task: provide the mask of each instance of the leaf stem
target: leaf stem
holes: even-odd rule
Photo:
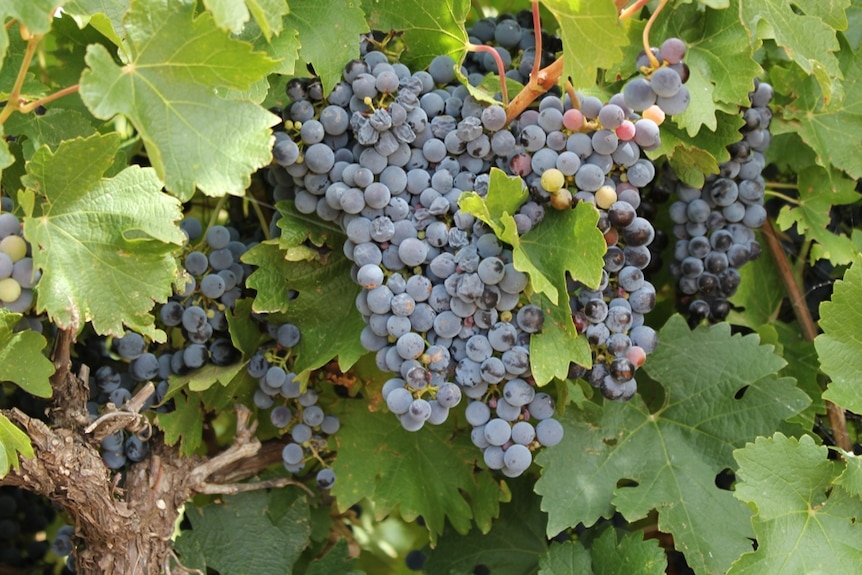
[[[494,47],[486,45],[476,45],[468,42],[466,46],[468,50],[475,52],[483,52],[491,54],[495,61],[498,71],[501,87],[502,100],[504,105],[509,105],[508,92],[506,83],[505,66],[500,55]]]
[[[244,198],[251,204],[252,208],[256,215],[261,227],[261,230],[264,235],[265,240],[270,240],[270,229],[269,224],[259,202],[254,198]]]
[[[79,83],[74,85],[64,88],[47,96],[38,99],[28,103],[19,105],[18,111],[22,113],[27,113],[31,112],[40,106],[44,105],[65,96],[78,92],[80,87]]]
[[[803,335],[807,341],[813,342],[818,334],[818,329],[805,302],[802,292],[781,245],[771,221],[767,219],[762,231],[764,238],[786,288],[790,304],[802,330]],[[846,425],[844,410],[827,399],[826,404],[828,417],[831,425],[835,444],[846,452],[850,452],[852,448]]]
[[[27,47],[14,84],[10,92],[6,106],[0,112],[0,124],[3,124],[13,112],[19,109],[21,105],[21,92],[27,72],[31,63],[37,47],[42,37],[41,35],[33,35],[29,37]]]
[[[782,200],[787,203],[794,205],[800,205],[800,202],[796,199],[782,193],[774,191],[770,189],[765,190],[765,194],[774,197],[778,198]]]

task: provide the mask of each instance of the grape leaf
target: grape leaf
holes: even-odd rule
[[[281,76],[292,76],[295,71],[295,67],[299,54],[299,42],[298,31],[288,28],[277,35],[267,39],[263,32],[255,21],[245,26],[238,38],[251,43],[257,51],[263,52],[278,62],[269,77],[264,81],[268,85],[272,78],[277,77],[286,83],[288,79]],[[286,95],[283,85],[276,96],[284,98]],[[279,105],[284,106],[284,101]]]
[[[553,285],[551,290],[540,290],[547,294],[552,303],[566,307],[566,273],[574,280],[592,288],[597,287],[600,282],[604,263],[603,256],[607,248],[607,244],[597,226],[599,215],[594,205],[587,202],[581,202],[570,210],[546,210],[544,220],[513,244],[513,262],[516,268],[533,276],[532,268],[538,270],[541,276],[549,278]],[[517,231],[513,220],[505,225],[506,229],[502,239],[517,238]]]
[[[20,463],[18,456],[19,454],[27,458],[31,458],[35,456],[29,436],[16,426],[4,415],[0,413],[0,478],[4,477],[8,474],[10,467],[19,469]]]
[[[4,126],[0,123],[0,174],[2,174],[4,169],[10,166],[15,162],[15,158],[10,151],[4,135]]]
[[[121,141],[116,133],[63,142],[54,153],[46,147],[39,148],[27,166],[25,201],[24,236],[32,244],[34,265],[43,271],[38,287],[37,311],[46,311],[57,326],[76,330],[89,320],[98,334],[124,334],[123,324],[158,341],[163,341],[166,334],[155,328],[151,310],[155,301],[164,302],[172,293],[172,284],[177,274],[177,264],[172,251],[186,240],[176,223],[182,217],[179,201],[162,193],[161,185],[152,169],[130,166],[111,179],[101,177],[111,163]]]
[[[276,207],[282,216],[278,221],[277,225],[281,231],[279,238],[279,247],[285,252],[302,245],[308,240],[318,248],[328,243],[334,247],[340,247],[344,241],[344,234],[336,224],[324,221],[314,216],[300,213],[293,202],[284,201],[278,203]],[[303,258],[288,258],[293,262]]]
[[[565,573],[588,575],[593,574],[589,552],[585,549],[581,543],[576,541],[569,541],[563,544],[557,543],[552,543],[546,555],[542,556],[539,561],[539,570],[538,575],[557,575]]]
[[[38,397],[46,398],[51,396],[52,390],[49,379],[54,373],[53,363],[42,353],[47,344],[47,340],[41,334],[31,330],[25,330],[18,332],[13,331],[15,326],[21,318],[22,314],[14,314],[5,309],[0,309],[0,381],[9,381],[15,383],[25,391]],[[21,361],[20,358],[27,358],[27,361]]]
[[[726,151],[727,146],[742,139],[738,129],[745,123],[739,114],[728,114],[718,111],[716,115],[718,119],[717,130],[713,131],[702,127],[694,139],[674,124],[673,120],[666,120],[660,128],[661,144],[657,149],[647,153],[648,157],[655,159],[662,156],[666,156],[675,173],[681,181],[695,187],[702,188],[706,175],[718,173],[719,163],[729,160],[731,155]]]
[[[661,343],[644,367],[650,378],[664,387],[664,403],[652,412],[638,394],[627,403],[604,401],[601,408],[588,403],[583,414],[570,407],[562,419],[567,439],[558,445],[544,451],[535,460],[545,469],[535,491],[543,496],[542,508],[549,512],[548,535],[581,522],[589,526],[603,515],[609,517],[615,508],[631,521],[645,517],[653,508],[658,511],[658,530],[673,535],[676,548],[684,553],[687,561],[697,573],[724,572],[738,555],[750,548],[749,510],[735,502],[730,492],[717,489],[714,478],[721,470],[733,466],[732,450],[755,436],[772,432],[783,420],[801,411],[810,401],[791,379],[775,375],[786,363],[767,346],[760,345],[756,335],[730,336],[730,327],[724,323],[690,331],[681,317],[675,314],[659,333]]]
[[[595,85],[597,68],[609,68],[621,60],[622,54],[621,48],[627,45],[628,41],[623,24],[620,22],[614,3],[603,0],[581,0],[577,3],[566,0],[542,0],[543,5],[553,13],[559,25],[559,35],[563,44],[563,50],[566,55],[563,65],[563,78],[570,78],[576,89],[590,88]]]
[[[704,10],[695,3],[676,7],[672,18],[660,18],[651,33],[653,38],[679,37],[688,45],[685,61],[691,72],[686,85],[692,95],[688,110],[674,117],[675,122],[693,138],[704,125],[714,132],[718,126],[716,110],[730,111],[739,106],[749,106],[748,93],[753,90],[753,79],[762,75],[762,68],[753,58],[753,48],[747,32],[740,24],[738,10],[738,0],[733,0],[729,9],[716,10],[708,9]]]
[[[330,0],[326,2],[315,0],[290,0],[290,11],[285,20],[285,29],[298,29],[300,44],[300,55],[303,60],[313,66],[315,72],[320,78],[325,92],[328,93],[341,78],[345,64],[351,60],[359,57],[359,36],[369,31],[362,9],[353,0]]]
[[[625,533],[620,538],[614,529],[607,529],[590,546],[590,554],[592,561],[592,570],[595,575],[613,575],[623,573],[630,575],[661,575],[665,573],[667,565],[667,556],[656,540],[644,540],[640,533]]]
[[[32,34],[46,34],[51,28],[55,10],[64,4],[64,0],[4,0],[0,10],[0,21],[5,23],[10,17],[25,25]]]
[[[531,335],[530,342],[530,362],[532,375],[537,385],[542,386],[556,378],[562,380],[567,379],[570,363],[574,363],[590,368],[592,360],[590,346],[585,336],[579,336],[573,322],[571,311],[568,305],[554,305],[545,294],[534,294],[531,298],[531,303],[540,306],[544,311],[544,322],[541,332]]]
[[[318,368],[337,356],[341,370],[345,371],[367,352],[360,344],[359,334],[365,325],[355,307],[355,298],[361,288],[351,280],[350,269],[353,264],[339,251],[330,253],[326,258],[319,261],[287,261],[275,240],[257,245],[243,255],[243,261],[259,267],[247,278],[247,286],[258,291],[253,308],[258,312],[283,312],[286,320],[298,325],[302,335],[299,343],[294,349],[296,360],[294,367],[297,373]],[[298,292],[297,297],[291,297],[293,291]]]
[[[308,503],[304,496],[297,496],[297,489],[284,488],[270,491],[253,491],[223,497],[220,504],[211,504],[204,507],[186,507],[186,516],[193,529],[182,531],[174,546],[182,558],[205,557],[205,563],[196,565],[183,561],[184,565],[206,571],[208,567],[224,575],[291,573],[293,567],[308,544],[311,531]]]
[[[782,230],[787,230],[795,224],[799,234],[817,241],[810,251],[810,260],[813,265],[819,258],[827,259],[835,265],[847,265],[858,252],[848,236],[836,233],[828,228],[831,224],[830,213],[832,206],[842,205],[854,203],[860,199],[860,195],[856,190],[856,181],[844,177],[842,173],[832,168],[827,170],[818,166],[810,166],[797,172],[797,184],[799,192],[798,204],[794,206],[787,205],[783,206],[776,222]]]
[[[363,571],[353,569],[356,560],[350,556],[350,551],[348,545],[347,539],[341,537],[327,552],[324,556],[314,560],[309,565],[305,575],[364,575]]]
[[[862,340],[858,327],[862,317],[862,256],[857,255],[851,267],[846,272],[843,279],[834,283],[831,301],[824,301],[820,307],[820,326],[824,333],[817,336],[814,343],[823,370],[832,380],[823,394],[824,399],[829,400],[844,408],[857,413],[862,413],[862,387],[859,380],[859,374],[862,369]]]
[[[512,246],[514,267],[530,275],[532,289],[545,294],[554,305],[560,304],[560,293],[566,291],[566,271],[575,280],[590,286],[597,286],[600,280],[606,243],[597,228],[598,213],[595,207],[582,203],[571,210],[547,210],[543,221],[524,236],[519,236],[513,215],[527,197],[521,178],[507,176],[500,169],[492,169],[488,193],[484,199],[472,192],[463,193],[459,201],[459,207],[488,224],[494,231],[498,238]]]
[[[443,0],[435,2],[428,2],[421,0],[362,0],[362,6],[367,16],[368,23],[372,29],[388,32],[391,30],[404,31],[403,39],[406,49],[400,56],[401,61],[413,69],[424,69],[434,57],[448,53],[457,63],[463,57],[468,39],[464,25],[470,6],[469,0]]]
[[[234,347],[242,352],[245,357],[251,357],[258,350],[261,339],[260,329],[259,325],[252,316],[253,299],[240,299],[235,303],[234,308],[226,313],[226,317],[230,335]]]
[[[832,2],[823,2],[819,0],[765,0],[761,2],[741,2],[739,13],[741,21],[749,30],[751,35],[760,39],[773,39],[784,48],[787,54],[805,73],[814,77],[820,86],[826,99],[831,99],[833,91],[841,91],[842,72],[835,54],[840,49],[835,30],[847,29],[847,21],[844,11],[850,4],[850,0],[836,0]]]
[[[213,14],[214,20],[218,26],[235,34],[240,33],[248,21],[251,14],[267,41],[274,35],[281,33],[283,23],[282,18],[289,10],[285,0],[204,0],[204,4]]]
[[[537,562],[547,553],[548,545],[544,531],[545,515],[539,510],[538,499],[531,489],[531,480],[524,478],[512,482],[512,501],[500,506],[500,516],[488,534],[482,534],[475,528],[465,535],[456,533],[454,529],[447,528],[423,567],[423,571],[429,575],[442,575],[475,573],[476,565],[484,565],[492,573],[504,573],[512,575],[528,575],[536,572]]]
[[[736,307],[742,307],[740,311],[731,311],[731,323],[738,325],[744,325],[756,330],[761,326],[773,322],[783,299],[787,294],[773,257],[759,257],[738,269],[741,279],[740,284],[735,294],[727,299]]]
[[[116,45],[120,46],[125,35],[122,24],[123,18],[129,9],[132,0],[70,0],[63,5],[64,12],[74,18],[80,27],[84,28],[88,24],[97,30]]]
[[[69,140],[79,137],[88,137],[97,130],[92,121],[76,110],[54,108],[47,111],[44,115],[28,114],[15,114],[9,118],[6,124],[10,132],[27,138],[22,138],[25,158],[29,159],[40,146],[45,145],[55,151],[62,141]]]
[[[858,523],[862,517],[862,500],[834,484],[843,464],[827,459],[828,449],[824,446],[816,446],[812,437],[788,438],[779,432],[771,437],[760,437],[733,453],[739,465],[735,496],[753,506],[757,510],[752,522],[758,545],[757,550],[743,554],[733,565],[727,575],[740,575],[769,573],[779,575],[823,573],[854,573],[862,562],[862,528]]]
[[[862,178],[862,157],[857,153],[862,131],[862,58],[847,49],[841,51],[838,56],[844,78],[845,96],[843,100],[826,106],[823,93],[814,79],[797,72],[778,77],[780,82],[776,87],[779,93],[796,94],[796,98],[784,108],[784,119],[817,154],[817,163],[827,169],[837,168],[846,172],[854,179]]]
[[[139,0],[133,4],[124,21],[127,43],[123,66],[118,66],[103,45],[89,45],[86,56],[87,69],[81,76],[80,96],[93,115],[105,121],[120,113],[126,115],[138,131],[146,146],[149,159],[167,189],[183,201],[189,200],[197,187],[207,195],[242,194],[250,181],[250,174],[271,161],[271,135],[269,127],[278,122],[276,117],[253,103],[222,98],[218,90],[247,90],[270,71],[277,62],[261,53],[253,52],[249,44],[232,39],[216,27],[211,14],[205,12],[194,18],[195,3],[160,0]]]
[[[338,478],[332,490],[342,511],[366,497],[375,501],[374,513],[378,521],[396,509],[403,518],[410,522],[420,515],[424,518],[433,545],[442,532],[446,519],[460,533],[468,533],[475,512],[471,502],[477,486],[477,477],[488,472],[477,472],[474,478],[474,465],[479,453],[465,434],[454,434],[450,424],[429,426],[416,433],[405,431],[395,416],[389,413],[369,412],[367,402],[350,401],[342,418],[343,426],[335,438],[338,448],[338,456],[331,466]],[[482,489],[490,488],[488,484],[481,484]]]
[[[175,445],[179,441],[181,442],[180,453],[185,456],[192,456],[203,443],[203,410],[198,396],[184,393],[177,393],[173,398],[175,408],[171,412],[158,414],[157,425],[163,431],[165,444],[171,446]]]

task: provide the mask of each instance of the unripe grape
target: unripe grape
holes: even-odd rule
[[[18,282],[12,278],[6,278],[0,281],[0,301],[7,302],[11,302],[15,301],[20,297],[22,288]]]
[[[552,194],[560,191],[565,183],[565,177],[559,169],[554,168],[550,168],[543,173],[541,177],[541,184],[544,189]]]
[[[657,125],[661,125],[663,122],[666,116],[665,112],[657,105],[654,104],[643,111],[642,116],[643,118],[651,120]]]
[[[550,201],[551,206],[556,209],[559,210],[569,209],[572,204],[572,196],[569,190],[565,188],[561,188],[558,192],[551,194]]]
[[[15,262],[26,256],[27,249],[27,245],[25,240],[19,236],[15,235],[11,235],[0,240],[0,252],[7,254],[12,261]]]
[[[596,204],[600,209],[609,209],[617,200],[617,195],[615,190],[611,186],[604,185],[595,192]]]

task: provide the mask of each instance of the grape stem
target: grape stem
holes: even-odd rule
[[[530,79],[536,77],[540,71],[542,55],[542,32],[539,5],[538,1],[533,1],[531,7],[535,41],[535,56],[530,75]]]
[[[507,124],[516,118],[534,101],[541,95],[545,93],[556,85],[562,73],[563,63],[563,57],[561,56],[548,66],[538,71],[538,73],[530,78],[527,84],[513,99],[506,108],[507,114]]]
[[[29,37],[26,49],[14,84],[10,92],[6,106],[0,112],[0,124],[3,124],[13,112],[21,107],[21,92],[27,72],[29,68],[38,45],[41,39],[41,35],[33,35]]]
[[[818,334],[817,327],[806,304],[799,285],[794,275],[771,221],[768,218],[763,227],[763,235],[771,255],[775,262],[786,289],[789,301],[806,340],[812,343]],[[832,428],[834,443],[845,452],[852,452],[852,447],[847,429],[845,413],[841,408],[827,399],[826,404],[828,417]]]
[[[494,47],[486,45],[476,45],[468,42],[466,46],[467,49],[474,52],[483,52],[491,54],[495,61],[498,71],[500,81],[503,104],[508,106],[508,92],[506,83],[505,66],[500,55]]]
[[[669,0],[661,0],[655,10],[650,16],[643,31],[642,39],[645,53],[649,60],[652,68],[654,70],[660,67],[660,63],[652,51],[649,36],[652,26],[660,13]]]
[[[44,105],[62,97],[78,92],[80,87],[79,83],[74,85],[64,88],[52,94],[25,104],[19,104],[18,111],[25,114],[31,112],[40,106]]]
[[[615,4],[619,12],[619,16],[620,20],[632,17],[635,13],[646,5],[651,0],[638,0],[633,4],[627,8],[623,8],[625,5],[625,0],[615,0]]]

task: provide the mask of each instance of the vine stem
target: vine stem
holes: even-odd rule
[[[542,38],[541,19],[540,15],[539,4],[536,0],[531,3],[532,11],[532,17],[534,30],[535,46],[534,60],[530,75],[531,80],[539,74],[541,68],[542,50]]]
[[[557,82],[562,74],[563,62],[563,57],[561,56],[552,63],[538,72],[535,77],[531,77],[528,83],[512,100],[506,108],[507,114],[507,123],[512,121],[516,118],[537,98],[552,88]]]
[[[74,85],[64,88],[52,94],[25,104],[20,105],[18,109],[20,113],[27,113],[31,112],[40,106],[65,96],[78,92],[80,87],[79,83]]]
[[[817,327],[804,300],[801,290],[771,222],[768,218],[763,228],[763,234],[772,257],[775,262],[788,294],[790,304],[801,327],[803,335],[807,341],[813,342],[818,333]],[[846,452],[852,452],[852,447],[847,430],[845,412],[831,401],[826,400],[827,413],[832,428],[835,444]]]
[[[7,104],[0,112],[0,124],[4,123],[12,113],[20,107],[21,92],[27,72],[31,63],[37,47],[41,39],[41,35],[32,35],[29,38],[23,59],[18,71],[17,77],[7,100]]]
[[[627,8],[622,8],[625,4],[625,0],[615,0],[615,4],[618,10],[620,11],[619,16],[620,19],[626,19],[631,17],[651,0],[638,0],[633,4]]]

